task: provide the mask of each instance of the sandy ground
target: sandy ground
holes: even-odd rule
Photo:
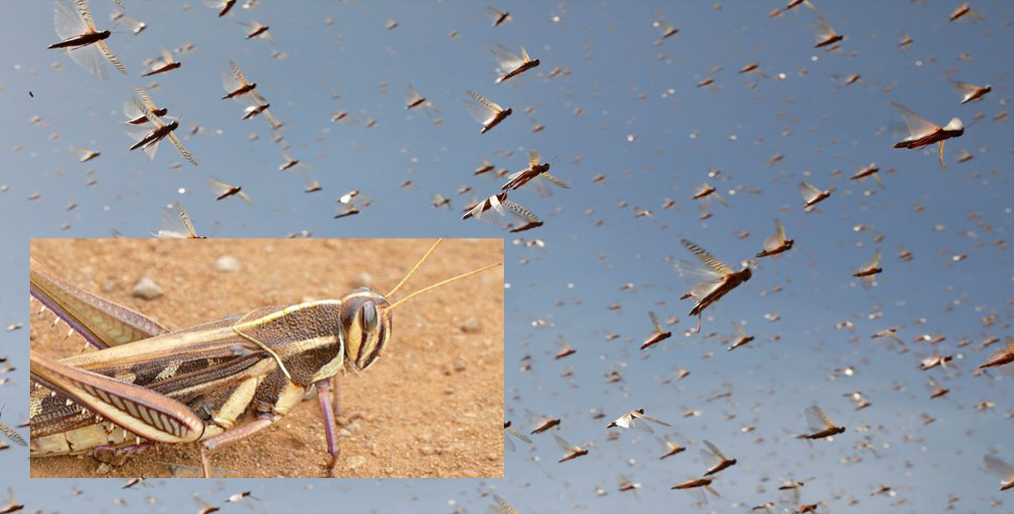
[[[393,336],[378,363],[359,376],[346,375],[341,383],[345,422],[336,477],[503,477],[503,270],[498,268],[433,291],[396,308]],[[30,253],[37,260],[78,285],[152,317],[174,330],[230,315],[241,315],[259,306],[294,304],[313,299],[334,298],[365,283],[387,293],[427,250],[433,240],[108,240],[32,240]],[[323,422],[316,398],[307,399],[273,426],[212,455],[217,477],[323,477],[327,460]],[[31,477],[150,477],[199,476],[200,453],[197,444],[161,445],[134,457],[121,467],[108,469],[89,456],[37,458],[31,461]],[[453,275],[503,260],[503,240],[446,240],[395,298]],[[64,341],[66,325],[50,328],[52,313],[35,318],[39,303],[32,301],[31,348],[64,358],[80,351],[84,341],[78,334]],[[130,296],[132,285],[146,275],[163,288],[165,295],[150,302]],[[214,270],[213,263],[223,255],[238,257],[243,269],[233,274]],[[476,330],[464,331],[470,317],[479,322]]]

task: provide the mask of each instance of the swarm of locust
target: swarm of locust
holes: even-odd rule
[[[339,454],[335,417],[338,374],[341,370],[364,371],[376,361],[392,334],[392,311],[402,303],[422,293],[503,264],[493,264],[428,286],[393,303],[388,301],[440,244],[438,240],[400,283],[385,296],[369,288],[359,288],[337,299],[312,301],[283,308],[265,306],[240,317],[230,317],[171,332],[151,318],[75,286],[32,259],[30,266],[30,294],[98,349],[57,361],[31,349],[30,453],[32,457],[90,454],[103,459],[118,459],[156,443],[200,443],[203,474],[211,477],[210,454],[220,447],[249,436],[271,425],[300,402],[308,388],[315,388],[323,414],[329,455],[328,472],[331,477]]]

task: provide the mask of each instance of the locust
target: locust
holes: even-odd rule
[[[502,265],[500,261],[444,280],[418,290],[395,301],[391,300],[443,241],[439,239],[387,295],[365,286],[335,299],[309,301],[286,307],[266,307],[172,332],[156,320],[76,286],[30,257],[30,295],[98,350],[58,360],[31,349],[30,457],[90,454],[101,460],[123,458],[155,444],[178,444],[199,442],[203,477],[212,477],[211,455],[221,447],[250,436],[278,421],[300,402],[308,390],[314,388],[322,410],[328,454],[327,476],[333,476],[340,452],[336,421],[338,379],[340,371],[363,372],[375,364],[393,334],[393,311],[402,304],[426,292]]]

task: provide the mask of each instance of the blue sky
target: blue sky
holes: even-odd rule
[[[131,74],[101,81],[47,45],[55,42],[50,2],[12,2],[5,5],[0,137],[1,215],[7,222],[0,310],[4,324],[29,321],[24,309],[27,238],[145,236],[159,228],[162,203],[182,200],[202,235],[217,237],[279,237],[304,229],[319,237],[515,237],[488,224],[460,221],[456,211],[472,198],[454,193],[466,183],[481,197],[498,191],[499,182],[470,175],[485,157],[514,172],[525,167],[527,150],[537,148],[572,189],[545,199],[524,190],[510,196],[545,219],[545,226],[521,235],[545,241],[545,248],[508,245],[506,406],[515,425],[529,426],[523,408],[564,418],[560,433],[573,443],[594,442],[590,455],[563,465],[549,434],[536,436],[533,450],[508,453],[504,481],[360,481],[335,487],[321,480],[271,481],[265,509],[326,511],[339,499],[356,511],[483,512],[490,501],[475,494],[493,485],[522,512],[692,512],[692,498],[668,487],[704,471],[696,450],[706,437],[740,462],[720,475],[715,511],[736,511],[768,501],[780,476],[818,477],[804,489],[804,502],[825,501],[832,512],[941,512],[953,492],[960,512],[1011,510],[994,477],[981,471],[982,455],[992,451],[1012,463],[1010,376],[971,374],[992,349],[977,349],[981,340],[1009,334],[1013,269],[1009,250],[996,244],[1012,230],[1011,121],[991,119],[1009,106],[1011,4],[975,1],[983,20],[947,22],[958,2],[818,2],[822,13],[846,39],[835,53],[813,50],[815,14],[801,7],[774,19],[767,14],[783,2],[608,3],[556,2],[497,3],[514,21],[492,29],[481,2],[271,2],[221,19],[200,3],[126,1],[127,14],[150,24],[138,37],[119,27],[108,42]],[[158,77],[154,101],[207,133],[183,140],[201,165],[193,168],[165,143],[154,162],[128,148],[119,110],[141,79],[141,61],[188,41],[198,48],[182,56],[183,68]],[[709,309],[703,335],[683,336],[694,323],[679,296],[688,289],[670,264],[673,258],[691,259],[678,240],[687,236],[733,267],[759,250],[779,216],[797,247],[777,260],[763,259],[752,280]],[[0,453],[9,481],[29,507],[65,512],[128,511],[111,504],[120,483],[62,480],[56,491],[78,484],[95,502],[53,497],[50,486],[27,480],[27,452],[15,449]],[[938,124],[958,115],[968,127],[963,137],[947,142],[948,169],[941,171],[932,152],[893,150],[899,117],[887,102],[900,102]],[[268,99],[290,149],[282,151],[262,119],[240,122],[241,106],[223,99],[219,75],[234,59]],[[692,450],[659,463],[657,441],[628,431],[608,442],[607,421],[638,407],[673,424]],[[7,422],[28,416],[20,394],[27,382],[27,330],[2,334],[3,354],[22,364],[1,391]],[[808,444],[786,436],[806,429],[801,411],[815,401],[849,429],[832,443]],[[519,78],[494,86],[492,44],[526,48],[542,65]],[[508,120],[483,136],[460,102],[471,89],[515,111]],[[651,329],[647,311],[680,318],[671,339],[643,353],[636,348]],[[284,151],[307,162],[324,191],[305,195],[300,176],[276,171]],[[731,206],[711,205],[712,218],[700,223],[691,195],[705,179],[725,195]],[[335,198],[355,187],[374,200],[360,216],[333,220]],[[193,508],[185,494],[214,487],[175,480],[161,485],[166,509]],[[216,200],[205,182],[210,175],[244,187],[256,205]],[[803,213],[796,185],[801,179],[835,191],[816,213]],[[403,109],[409,82],[436,104],[442,124]],[[849,275],[882,247],[884,273],[869,291]],[[994,87],[983,101],[963,105],[945,77]],[[267,23],[284,60],[272,58],[270,42],[244,40],[240,20]],[[934,352],[963,354],[954,370],[919,371],[918,360]],[[732,320],[758,336],[752,347],[726,352],[718,339],[733,334]],[[872,161],[881,167],[886,189],[849,181],[847,177]],[[869,335],[896,325],[908,351],[902,355]],[[929,401],[924,385],[930,375],[952,389],[947,399]],[[92,7],[99,28],[108,27],[112,2],[94,0]],[[579,352],[562,362],[551,357],[562,334]],[[620,474],[643,484],[638,498],[616,491]],[[658,16],[681,30],[656,48]],[[80,165],[68,145],[100,149],[102,156]],[[864,392],[874,405],[857,413],[843,393]],[[455,213],[429,207],[434,192],[452,198]],[[661,383],[679,366],[693,373],[674,385]],[[923,333],[947,337],[937,345],[911,342]],[[881,483],[898,491],[894,498],[869,495]],[[347,110],[359,123],[330,123],[339,110]],[[880,457],[853,449],[867,436]],[[256,489],[260,483],[234,479],[225,488]],[[653,218],[638,218],[621,204],[652,210]],[[739,75],[736,70],[753,61],[764,74]],[[906,30],[915,42],[903,53],[896,46]],[[620,369],[624,382],[609,385],[604,374]],[[901,244],[915,256],[909,263],[896,259]],[[1001,322],[986,328],[979,319],[993,312]],[[826,378],[850,364],[856,376]],[[975,155],[972,161],[956,163],[959,147]],[[732,398],[708,402],[707,396],[729,389]],[[719,87],[694,87],[711,74]],[[704,411],[699,418],[681,418],[686,408]],[[533,370],[520,372],[524,355],[531,355]],[[984,400],[996,403],[988,412],[973,409]],[[662,210],[664,198],[676,199],[677,208]],[[592,408],[604,410],[606,419],[591,420]],[[529,118],[547,126],[533,134]],[[38,114],[49,128],[29,123]],[[417,189],[398,188],[409,177]],[[834,328],[851,320],[855,331]],[[923,412],[938,420],[924,427]],[[549,78],[555,66],[570,72]],[[87,186],[89,168],[99,183]],[[775,152],[785,158],[766,167]],[[368,130],[366,115],[380,122]]]

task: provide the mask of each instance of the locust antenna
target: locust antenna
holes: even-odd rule
[[[493,268],[503,265],[503,262],[499,262],[450,278],[412,293],[396,302],[388,308],[392,310],[400,304],[409,300],[416,296],[437,288],[450,283]]]
[[[429,256],[440,244],[444,240],[441,238],[434,243],[426,253],[411,270],[385,297],[390,297],[404,285],[425,261]]]

